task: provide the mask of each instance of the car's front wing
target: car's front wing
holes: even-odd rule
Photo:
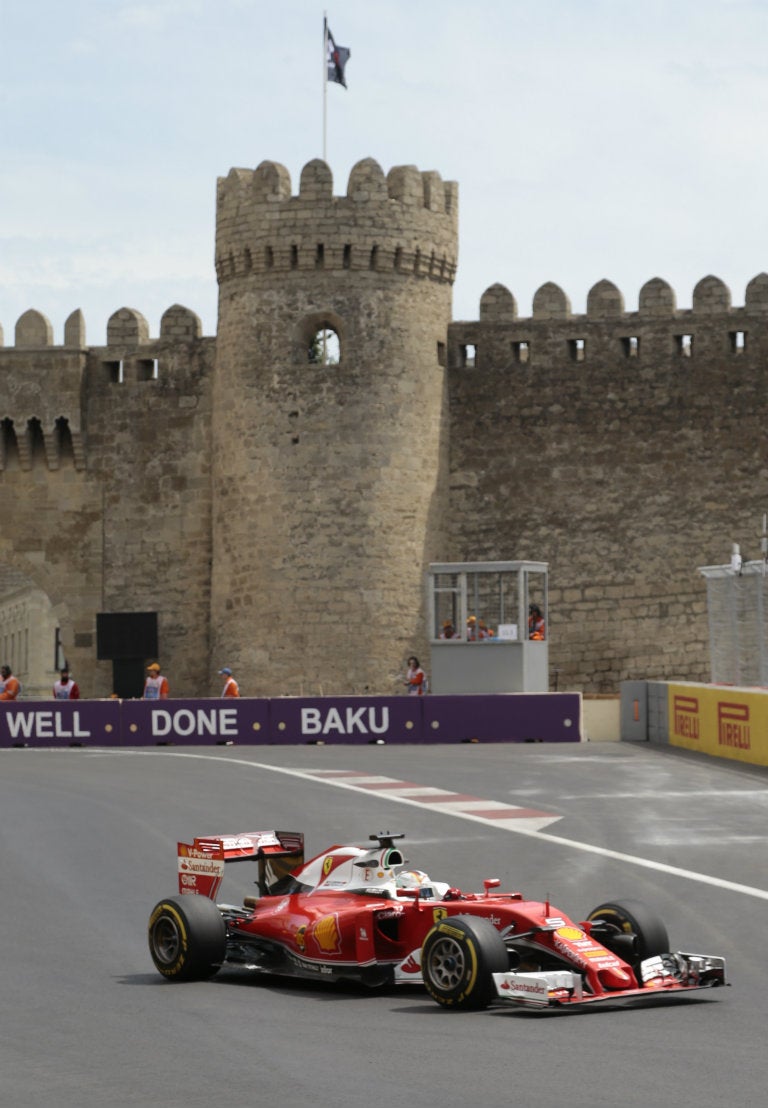
[[[512,971],[493,974],[496,991],[495,1003],[516,1006],[543,1008],[578,1006],[596,1003],[627,1004],[662,996],[675,996],[698,990],[726,985],[725,959],[715,956],[678,952],[655,956],[644,960],[638,969],[643,986],[624,989],[608,989],[594,993],[584,989],[583,975],[577,971],[563,970],[523,973]]]

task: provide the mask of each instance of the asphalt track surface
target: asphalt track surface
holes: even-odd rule
[[[0,751],[0,818],[2,974],[0,1052],[0,1103],[4,1108],[138,1106],[183,1108],[227,1104],[352,1108],[462,1106],[700,1108],[765,1104],[768,1081],[766,1038],[766,942],[768,938],[768,772],[643,745],[587,744],[572,747],[532,746],[215,748],[130,751]],[[673,948],[726,956],[732,986],[665,1005],[553,1014],[503,1009],[470,1014],[445,1012],[413,986],[381,992],[261,977],[230,969],[206,983],[168,984],[153,970],[146,944],[146,918],[157,899],[176,891],[175,843],[198,834],[275,829],[304,830],[309,854],[336,842],[364,842],[371,831],[402,830],[410,863],[471,892],[490,876],[579,918],[604,899],[632,895],[650,903],[667,923]],[[545,824],[477,816],[508,805],[555,816]],[[411,799],[426,787],[465,796],[463,811]],[[242,865],[226,878],[219,899],[232,900],[249,891]],[[416,791],[375,788],[376,778],[419,785]]]

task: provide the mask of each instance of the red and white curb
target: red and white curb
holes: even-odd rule
[[[459,793],[380,775],[371,775],[360,771],[328,770],[303,770],[301,775],[335,786],[366,794],[374,793],[391,800],[491,825],[512,831],[539,831],[562,818],[560,815],[525,807],[516,806],[463,793]]]

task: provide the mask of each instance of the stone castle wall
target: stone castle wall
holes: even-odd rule
[[[208,615],[210,564],[210,405],[214,342],[201,337],[198,318],[177,305],[164,314],[159,339],[150,338],[146,322],[139,312],[123,308],[109,320],[106,347],[86,347],[84,322],[78,311],[66,322],[64,345],[54,346],[50,322],[38,311],[25,312],[17,324],[14,347],[0,349],[0,460],[0,494],[7,509],[0,530],[0,560],[49,595],[61,633],[64,651],[85,696],[109,695],[112,688],[111,663],[96,661],[96,612],[158,610],[164,655],[173,661],[177,689],[208,688]]]
[[[716,277],[705,278],[695,287],[692,310],[677,310],[672,289],[658,278],[643,286],[637,311],[627,312],[620,292],[606,280],[591,289],[585,315],[573,315],[561,289],[547,284],[535,295],[532,318],[518,319],[513,295],[495,285],[482,298],[479,322],[452,324],[449,330],[451,409],[451,518],[455,524],[453,558],[538,558],[550,562],[550,663],[561,687],[614,691],[620,680],[631,677],[709,679],[709,658],[705,587],[696,567],[727,560],[731,542],[754,536],[756,554],[768,474],[764,425],[768,385],[768,275],[749,282],[743,307],[733,308],[729,291]]]
[[[295,196],[286,169],[270,162],[219,181],[216,257],[220,294],[218,337],[203,338],[197,316],[178,305],[166,311],[155,339],[138,311],[121,308],[109,321],[105,347],[88,346],[81,313],[68,318],[60,346],[45,315],[31,309],[16,324],[13,346],[0,347],[0,564],[47,594],[84,696],[110,693],[111,665],[96,659],[95,616],[100,611],[159,611],[161,659],[177,696],[216,693],[215,669],[231,663],[247,693],[393,692],[391,675],[413,649],[426,660],[422,574],[428,561],[533,559],[550,562],[550,658],[553,687],[612,692],[624,677],[706,679],[709,673],[705,590],[695,567],[725,561],[733,540],[756,557],[767,469],[763,423],[768,400],[768,276],[753,279],[739,308],[721,281],[705,277],[694,290],[692,310],[678,310],[672,290],[657,278],[642,288],[637,311],[627,311],[621,293],[606,280],[591,289],[585,315],[574,315],[563,291],[551,283],[538,290],[530,319],[519,319],[514,297],[500,284],[486,290],[476,322],[451,322],[451,288],[457,261],[457,186],[407,166],[386,174],[368,159],[353,169],[344,196],[334,196],[330,170],[320,161],[305,166]],[[307,354],[314,333],[327,326],[338,334],[341,354],[339,365],[313,365]]]

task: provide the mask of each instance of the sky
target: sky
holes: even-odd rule
[[[344,195],[349,171],[361,159],[373,156],[387,173],[393,165],[413,164],[459,183],[459,265],[453,300],[454,320],[477,320],[482,292],[498,281],[515,294],[520,317],[530,315],[533,295],[548,280],[561,285],[575,312],[584,312],[589,289],[603,277],[615,282],[633,312],[643,283],[657,275],[673,286],[680,309],[690,307],[694,284],[711,273],[729,285],[735,307],[743,304],[746,283],[768,266],[768,3],[764,0],[435,0],[273,0],[0,0],[0,326],[12,346],[16,319],[30,307],[47,315],[61,344],[65,319],[78,307],[84,312],[88,344],[103,344],[109,315],[125,305],[143,313],[155,337],[163,311],[178,302],[200,315],[205,335],[216,334],[217,289],[213,265],[216,179],[234,166],[253,168],[266,158],[287,166],[296,192],[302,166],[323,154],[323,11],[338,44],[350,48],[346,89],[331,83],[327,89],[327,155],[336,194]]]

